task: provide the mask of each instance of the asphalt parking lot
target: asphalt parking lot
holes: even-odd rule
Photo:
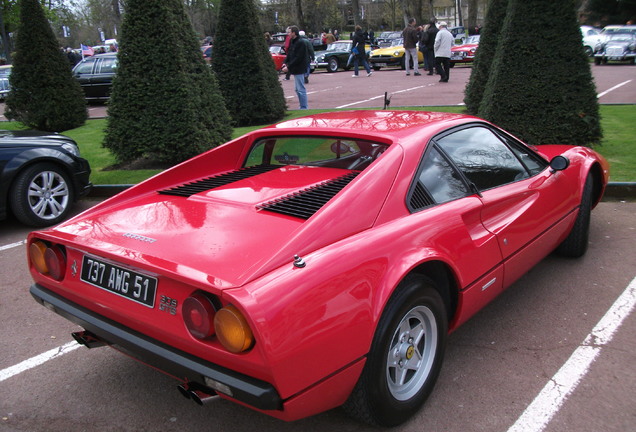
[[[636,217],[636,202],[609,201],[601,203],[593,213],[590,249],[584,259],[572,260],[549,256],[450,337],[445,363],[434,393],[416,417],[395,431],[627,431],[636,429],[636,396],[632,390],[636,380],[636,316],[632,310],[636,297]],[[293,423],[285,423],[220,399],[202,408],[183,398],[176,389],[177,382],[106,347],[92,350],[77,346],[69,334],[79,329],[36,303],[27,292],[31,282],[25,264],[24,240],[29,230],[10,220],[0,226],[0,321],[3,331],[0,338],[0,431],[161,431],[194,430],[235,431],[374,431],[349,419],[338,409]],[[96,201],[85,200],[77,210],[93,205]]]
[[[608,199],[593,211],[589,251],[583,259],[573,260],[549,256],[450,337],[446,360],[434,393],[420,412],[396,431],[549,431],[560,432],[636,430],[636,314],[632,311],[636,302],[636,203]],[[108,348],[89,350],[74,343],[69,333],[79,328],[38,305],[27,292],[31,282],[25,263],[24,239],[30,230],[11,219],[0,223],[0,320],[2,331],[0,341],[0,431],[161,431],[204,430],[227,431],[377,431],[348,419],[339,409],[293,423],[285,423],[222,400],[200,407],[180,396],[173,380]],[[350,72],[312,74],[308,87],[310,108],[381,107],[385,91],[392,96],[391,106],[460,104],[471,68],[457,67],[451,71],[451,83],[441,84],[435,76],[407,77],[399,70],[380,70],[370,77],[352,78]],[[593,67],[601,103],[636,103],[636,66]],[[296,104],[292,81],[281,82],[291,109]],[[76,211],[95,205],[96,199],[82,200]]]

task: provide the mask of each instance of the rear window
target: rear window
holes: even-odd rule
[[[362,170],[385,151],[388,145],[366,141],[326,137],[309,137],[296,136],[292,137],[275,137],[259,140],[253,146],[243,166],[268,165],[299,165],[329,167],[356,170]]]

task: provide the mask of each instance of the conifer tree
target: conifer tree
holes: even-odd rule
[[[261,29],[255,5],[253,0],[222,0],[219,13],[219,23],[215,37],[212,55],[212,65],[217,77],[229,111],[238,126],[272,123],[279,120],[285,115],[286,105],[283,90]]]
[[[114,80],[108,111],[109,115],[104,146],[112,151],[119,162],[145,157],[161,162],[172,163],[180,162],[229,140],[232,132],[231,121],[214,75],[202,57],[196,37],[180,0],[128,0],[122,28],[118,57],[118,70]]]
[[[509,5],[492,66],[490,76],[479,108],[478,115],[497,124],[533,145],[555,143],[586,145],[597,143],[602,136],[596,91],[588,59],[581,42],[581,36],[575,9],[575,0],[509,0]]]
[[[31,128],[57,132],[75,128],[82,125],[87,118],[87,110],[83,92],[77,80],[72,76],[70,63],[60,48],[38,0],[20,0],[20,22],[17,33],[16,48],[10,80],[12,89],[6,99],[6,117],[11,120],[16,120]]]
[[[495,55],[500,36],[501,29],[503,25],[509,0],[489,0],[484,26],[481,31],[478,50],[477,50],[470,77],[466,87],[464,100],[468,112],[477,115],[483,94],[491,72],[492,61]]]

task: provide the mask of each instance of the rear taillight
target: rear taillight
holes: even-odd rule
[[[66,254],[63,246],[59,245],[50,245],[40,240],[35,240],[29,247],[29,257],[32,264],[36,271],[57,281],[61,281],[65,277],[66,263]]]
[[[248,350],[254,345],[254,337],[247,321],[241,312],[233,304],[222,307],[217,298],[203,292],[199,291],[184,300],[181,310],[185,325],[190,334],[197,339],[202,340],[216,338],[224,348],[233,353],[240,353]]]
[[[206,295],[202,293],[196,293],[185,299],[182,308],[182,314],[186,327],[192,336],[198,339],[204,339],[214,335],[214,327],[213,323],[217,309],[210,298]]]

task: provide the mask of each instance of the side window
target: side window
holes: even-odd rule
[[[457,131],[437,140],[438,144],[469,180],[480,190],[485,190],[530,177],[528,172],[508,146],[497,137],[491,130],[484,127],[475,126]]]
[[[92,73],[92,70],[95,63],[95,59],[91,59],[81,63],[76,67],[74,71],[75,75],[79,75],[88,74]]]
[[[426,154],[423,160],[421,168],[419,173],[418,180],[424,187],[433,200],[437,203],[441,203],[464,197],[471,194],[461,176],[439,151],[436,147],[432,147]]]
[[[532,177],[547,168],[548,163],[525,146],[512,138],[504,135],[502,138],[508,145],[517,157],[530,173]]]
[[[101,63],[100,72],[101,73],[115,73],[117,69],[117,59],[115,58],[103,58]]]

